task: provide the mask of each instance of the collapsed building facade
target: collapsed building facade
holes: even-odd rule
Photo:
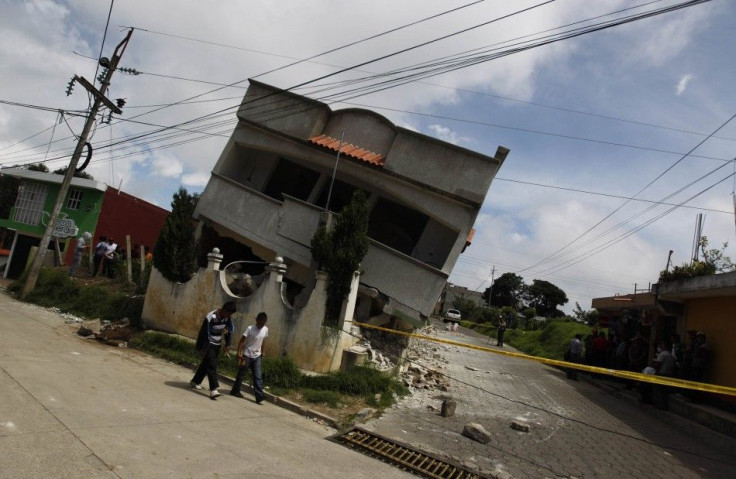
[[[493,158],[397,126],[374,112],[361,109],[332,110],[326,104],[252,80],[237,114],[238,122],[214,169],[193,215],[199,222],[199,241],[207,252],[216,246],[223,255],[224,274],[231,263],[256,278],[265,265],[279,259],[284,300],[288,305],[283,319],[269,320],[270,330],[286,329],[314,297],[316,270],[310,247],[311,239],[328,212],[338,213],[357,189],[367,193],[369,210],[369,248],[356,277],[352,310],[344,310],[342,321],[357,321],[406,330],[420,326],[431,313],[458,258],[472,237],[473,225],[493,179],[509,151],[499,146]],[[282,338],[279,354],[295,350],[290,340]],[[287,330],[278,335],[288,338]]]

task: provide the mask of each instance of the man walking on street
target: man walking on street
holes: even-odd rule
[[[195,389],[202,389],[200,384],[206,374],[208,378],[211,399],[216,399],[220,394],[218,390],[219,384],[217,376],[217,361],[224,334],[225,338],[225,353],[230,349],[231,335],[233,328],[231,317],[236,311],[235,302],[227,301],[220,309],[212,311],[205,316],[195,346],[202,356],[202,360],[189,384]]]
[[[261,361],[264,356],[263,351],[263,342],[268,336],[268,329],[265,325],[267,321],[267,316],[265,312],[260,312],[256,318],[256,324],[248,327],[239,341],[237,355],[239,367],[233,387],[229,395],[242,398],[243,396],[240,391],[246,371],[250,369],[252,376],[252,382],[255,393],[255,400],[256,404],[261,404],[264,398],[262,374],[261,373]]]

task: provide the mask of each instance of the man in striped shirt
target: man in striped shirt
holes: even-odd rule
[[[202,356],[202,360],[189,384],[195,389],[202,389],[200,384],[206,374],[209,382],[210,398],[214,400],[220,395],[218,390],[219,384],[217,374],[217,361],[223,339],[225,335],[225,353],[230,349],[231,335],[233,331],[232,314],[236,312],[235,302],[227,301],[220,309],[212,311],[205,316],[195,346]]]

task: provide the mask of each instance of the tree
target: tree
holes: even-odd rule
[[[568,299],[564,291],[553,284],[546,281],[534,279],[531,285],[527,287],[527,300],[530,307],[535,307],[538,313],[546,317],[555,317],[558,305],[562,305],[567,303]]]
[[[75,170],[73,177],[87,179],[94,180],[94,177],[88,173],[84,171],[79,171],[79,172]],[[67,170],[68,170],[68,167],[64,167],[53,171],[54,174],[65,175]]]
[[[514,273],[504,273],[495,280],[492,286],[486,289],[482,296],[484,300],[488,301],[488,294],[491,293],[491,305],[499,307],[508,306],[516,308],[519,302],[522,298],[526,287],[521,276]]]
[[[582,309],[578,302],[575,302],[575,308],[573,311],[573,316],[577,322],[580,322],[592,326],[597,324],[599,319],[599,315],[597,310],[593,309],[586,311]]]
[[[698,244],[703,256],[703,261],[692,261],[691,263],[680,266],[675,266],[670,270],[664,270],[660,271],[659,282],[666,282],[694,277],[712,275],[721,272],[725,272],[734,270],[735,266],[729,257],[725,255],[725,250],[728,245],[727,241],[720,250],[716,248],[708,249],[709,242],[707,237],[703,236]]]
[[[725,255],[725,251],[728,245],[728,242],[724,242],[720,250],[716,248],[708,249],[708,240],[707,236],[703,236],[700,241],[699,245],[703,254],[704,262],[714,266],[717,273],[726,272],[734,270],[735,266],[729,257]]]
[[[343,208],[337,216],[332,229],[328,230],[324,224],[319,227],[311,241],[312,254],[321,269],[327,272],[329,276],[328,282],[326,312],[326,325],[337,325],[343,302],[350,292],[350,288],[353,276],[368,251],[368,244],[367,235],[369,218],[366,193],[358,189],[353,195],[349,204]]]
[[[199,194],[189,194],[184,187],[180,187],[178,191],[173,196],[173,200],[171,204],[172,210],[167,219],[154,247],[153,260],[154,265],[166,279],[176,282],[186,282],[190,279],[196,268],[196,246],[194,237],[195,225],[193,218],[194,211],[199,199]]]

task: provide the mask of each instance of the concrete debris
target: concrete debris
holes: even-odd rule
[[[530,427],[528,423],[525,419],[521,418],[515,418],[512,422],[510,426],[513,429],[523,432],[528,432],[530,431]]]
[[[442,404],[441,415],[444,417],[451,417],[455,415],[456,408],[457,404],[455,400],[444,400]]]
[[[133,330],[129,327],[130,322],[128,318],[123,318],[122,320],[112,323],[103,321],[102,326],[99,332],[95,334],[95,338],[108,344],[118,346],[122,345],[116,341],[118,341],[127,343],[133,337]],[[115,341],[115,343],[111,343],[111,341]]]
[[[100,332],[102,326],[101,322],[99,318],[91,320],[83,321],[82,322],[79,329],[77,333],[81,336],[90,336],[96,334]]]
[[[377,411],[372,408],[362,408],[354,417],[353,422],[356,424],[364,422],[369,419],[373,417]]]
[[[462,435],[483,444],[490,442],[491,438],[490,434],[484,429],[482,425],[475,423],[469,423],[465,425]]]

